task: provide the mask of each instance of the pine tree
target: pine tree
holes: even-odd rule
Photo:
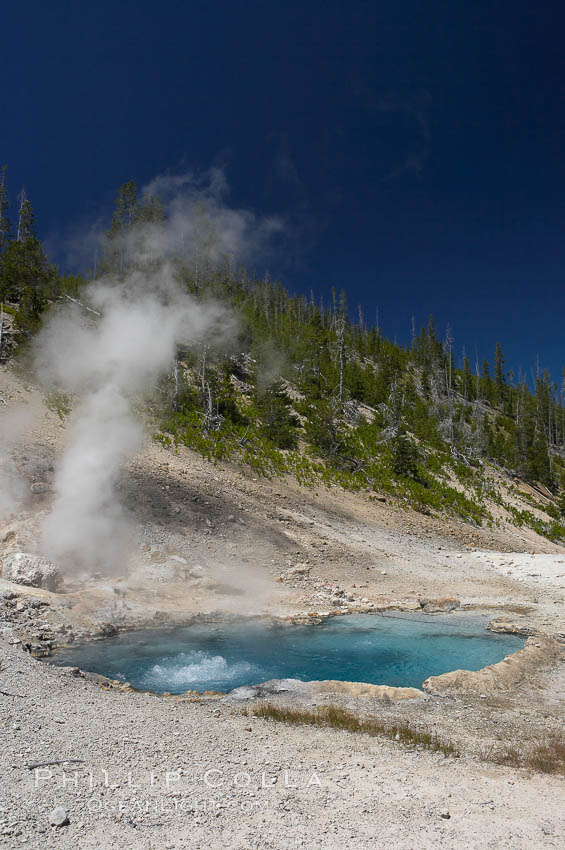
[[[115,209],[110,228],[108,232],[108,237],[113,238],[120,233],[129,230],[132,226],[138,213],[139,205],[137,195],[137,186],[133,179],[122,184],[115,202]]]
[[[284,449],[295,449],[298,443],[297,430],[300,421],[291,411],[291,401],[281,380],[277,380],[263,392],[258,393],[256,405],[261,422],[260,432],[279,448]]]
[[[463,362],[462,385],[462,395],[467,401],[472,399],[473,395],[472,391],[473,377],[468,357],[464,356]]]
[[[493,401],[493,386],[490,374],[489,365],[487,360],[483,358],[481,370],[481,383],[482,395],[486,402],[492,405]]]
[[[408,477],[417,480],[419,476],[418,463],[418,452],[415,446],[407,436],[404,429],[400,429],[398,433],[392,441],[392,469],[395,475],[399,476]]]
[[[128,240],[128,236],[132,228],[139,210],[139,205],[137,195],[137,189],[135,181],[131,180],[121,185],[115,203],[115,207],[110,227],[106,235],[103,258],[98,269],[98,274],[121,274],[127,272],[131,264],[130,247]]]
[[[0,253],[6,248],[10,237],[10,223],[8,215],[9,202],[6,184],[6,175],[7,167],[5,164],[0,171]]]
[[[528,453],[527,476],[530,480],[537,480],[550,488],[553,482],[552,479],[551,466],[546,439],[539,431],[535,436]]]
[[[39,240],[35,238],[28,238],[24,242],[12,241],[0,257],[0,301],[11,301],[19,305],[16,321],[23,330],[33,330],[37,325],[48,299],[54,295],[57,287],[58,276],[55,268],[49,263]]]
[[[49,263],[41,244],[35,234],[34,225],[34,212],[26,193],[22,190],[19,209],[17,239],[8,243],[0,258],[0,301],[11,301],[18,304],[18,310],[16,314],[16,324],[26,332],[32,331],[38,326],[41,315],[49,299],[55,294],[59,280],[56,268]]]
[[[495,358],[494,377],[496,392],[496,401],[499,406],[504,407],[506,392],[506,384],[504,368],[504,357],[500,343],[496,342]]]
[[[161,224],[165,219],[165,215],[162,202],[158,197],[145,194],[141,203],[137,205],[133,220],[135,224]]]
[[[134,268],[151,266],[160,261],[162,252],[160,242],[157,255],[153,256],[151,252],[152,240],[146,238],[149,228],[155,237],[155,229],[164,222],[165,216],[162,203],[159,198],[147,194],[140,200],[135,181],[131,180],[123,184],[119,189],[111,224],[106,234],[103,258],[97,269],[98,275],[109,274],[122,275]]]
[[[34,231],[35,219],[33,209],[24,189],[21,190],[20,197],[20,201],[18,217],[17,242],[24,242],[27,240],[35,238],[35,229]]]

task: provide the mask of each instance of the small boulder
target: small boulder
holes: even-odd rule
[[[310,574],[310,567],[304,563],[300,563],[295,566],[287,570],[286,575],[287,579],[302,578]]]
[[[10,544],[15,543],[17,539],[17,535],[15,530],[10,528],[5,530],[1,539],[1,542],[5,544]]]
[[[0,576],[4,579],[24,586],[41,588],[53,592],[59,592],[62,588],[63,582],[61,574],[52,562],[44,558],[34,555],[22,552],[5,555]]]
[[[30,492],[34,495],[43,495],[47,493],[51,492],[51,488],[49,484],[44,482],[35,482],[30,485]]]
[[[57,827],[61,827],[69,824],[69,819],[66,812],[64,808],[60,807],[56,807],[49,815],[49,821],[52,826]]]
[[[97,636],[103,638],[112,637],[118,635],[119,631],[118,627],[114,624],[110,622],[104,622],[99,625]]]
[[[456,597],[445,597],[438,599],[432,599],[422,598],[418,599],[419,607],[426,613],[448,613],[460,607],[460,599]]]

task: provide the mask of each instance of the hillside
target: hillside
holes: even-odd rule
[[[563,453],[563,407],[554,401],[543,379],[539,380],[537,397],[530,394],[525,386],[511,387],[503,377],[498,385],[487,376],[470,379],[465,371],[451,368],[449,353],[437,339],[431,322],[409,352],[385,339],[375,329],[349,323],[343,311],[325,310],[270,283],[213,281],[208,294],[228,302],[240,317],[240,355],[218,358],[210,348],[180,352],[174,376],[165,381],[154,411],[159,423],[158,437],[166,444],[182,443],[213,459],[236,459],[267,476],[291,474],[308,487],[321,483],[385,496],[424,513],[447,513],[477,525],[493,526],[505,521],[519,528],[526,526],[553,541],[564,539],[562,491],[564,478]],[[538,429],[540,419],[553,423],[550,431]]]
[[[164,279],[193,301],[196,311],[222,311],[219,332],[175,349],[169,372],[138,399],[151,418],[154,435],[166,446],[186,445],[214,461],[231,460],[267,477],[291,476],[307,488],[323,484],[365,493],[426,514],[456,516],[475,526],[528,529],[552,541],[565,541],[565,409],[562,390],[537,366],[533,385],[506,368],[501,346],[496,343],[494,363],[471,364],[448,330],[441,341],[432,316],[418,332],[414,325],[411,344],[405,348],[386,338],[379,327],[367,322],[360,307],[354,321],[346,293],[333,290],[331,302],[289,293],[279,283],[251,278],[245,267],[235,268],[230,256],[222,251],[222,237],[212,211],[198,204],[190,212],[191,243],[185,250],[168,246],[173,223],[158,198],[138,196],[134,182],[122,185],[93,281],[61,274],[49,262],[35,233],[33,211],[27,199],[16,240],[5,240],[0,251],[0,300],[4,301],[0,358],[6,361],[16,350],[23,365],[39,330],[69,307],[80,305],[75,321],[97,322],[91,298],[101,287],[127,293],[128,304],[135,304],[137,291],[152,287],[164,304],[171,295],[159,291]],[[49,379],[45,385],[45,401],[64,418],[75,402],[67,387]],[[159,335],[158,319],[146,316],[151,335]]]

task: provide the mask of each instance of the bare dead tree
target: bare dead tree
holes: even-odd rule
[[[480,384],[480,380],[479,361],[477,349],[476,350],[475,368],[476,370],[476,393],[475,395],[478,403],[481,399]]]
[[[26,196],[25,189],[22,189],[20,196],[20,203],[18,215],[18,220],[17,237],[16,241],[18,242],[22,241],[22,222],[25,205],[26,200],[27,200]]]
[[[344,398],[344,380],[345,358],[345,319],[342,315],[338,320],[337,331],[338,329],[339,352],[339,398],[340,404],[343,404]]]
[[[178,409],[179,382],[179,377],[178,360],[176,355],[173,362],[173,387],[174,385],[172,404],[172,409],[177,412]]]
[[[446,330],[445,350],[446,356],[446,373],[445,377],[447,394],[448,418],[448,424],[449,440],[452,446],[455,442],[454,415],[454,402],[452,390],[452,358],[453,344],[454,340],[449,325]]]
[[[207,354],[207,350],[206,346],[203,346],[201,361],[201,387],[203,396],[205,395],[206,389],[206,368]]]
[[[94,314],[100,318],[102,314],[98,311],[90,307],[79,300],[74,298],[67,294],[64,295],[64,298],[76,304],[85,310]]]
[[[217,431],[220,427],[224,417],[219,413],[217,405],[214,400],[214,396],[211,384],[207,379],[207,347],[204,345],[201,360],[201,392],[202,402],[204,410],[202,415],[203,429],[208,433],[212,431]]]
[[[364,315],[363,308],[361,304],[358,304],[358,314],[359,322],[360,334],[362,335],[364,331],[364,325],[365,327],[364,319]]]
[[[0,171],[1,176],[0,177],[0,249],[2,249],[8,236],[9,228],[9,224],[6,212],[8,206],[8,202],[5,178],[7,169],[5,164]]]

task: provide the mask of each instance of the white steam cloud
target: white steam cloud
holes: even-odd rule
[[[74,304],[57,312],[38,337],[37,360],[39,375],[62,390],[78,395],[81,400],[71,423],[68,446],[56,470],[54,483],[55,499],[52,511],[44,525],[43,550],[64,567],[102,568],[106,571],[123,566],[128,540],[128,525],[116,493],[116,482],[123,461],[141,446],[144,430],[132,409],[132,399],[169,371],[178,344],[199,343],[209,336],[226,335],[232,322],[219,305],[201,302],[180,291],[166,265],[162,270],[151,275],[141,272],[132,273],[124,282],[113,281],[91,285],[85,295],[101,316],[92,320]]]
[[[231,207],[227,202],[229,189],[224,172],[217,167],[201,173],[194,172],[158,176],[140,189],[139,199],[157,198],[161,201],[166,218],[165,225],[146,223],[133,239],[129,234],[116,238],[113,245],[116,250],[123,250],[124,256],[136,262],[175,257],[199,263],[203,261],[214,263],[226,259],[235,265],[260,262],[272,256],[278,239],[288,237],[289,223],[279,215],[262,216],[251,210]],[[103,255],[107,224],[100,218],[94,223],[84,227],[79,226],[64,240],[65,246],[62,253],[59,239],[53,238],[53,254],[63,256],[65,264],[74,269],[98,267]]]
[[[159,198],[162,202],[167,215],[167,249],[175,255],[184,254],[196,259],[204,250],[212,263],[227,257],[235,263],[260,260],[273,250],[273,239],[285,231],[285,224],[282,218],[276,215],[261,217],[249,210],[231,208],[225,202],[229,191],[224,172],[217,168],[212,168],[201,176],[191,173],[173,176],[158,176],[143,188],[142,195]],[[148,252],[164,250],[159,228],[148,228],[145,241]]]

